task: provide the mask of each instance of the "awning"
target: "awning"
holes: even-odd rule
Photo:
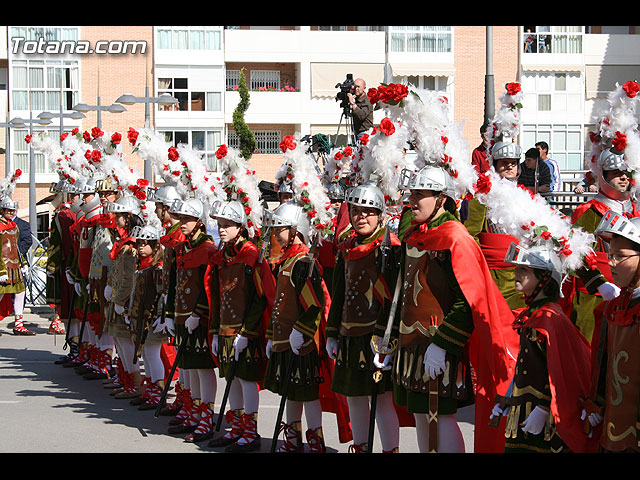
[[[351,73],[354,80],[358,78],[363,78],[368,88],[372,86],[377,86],[384,81],[384,64],[371,64],[363,63],[359,64],[349,63],[311,63],[311,97],[335,97],[339,90],[336,85],[344,82],[347,74]]]

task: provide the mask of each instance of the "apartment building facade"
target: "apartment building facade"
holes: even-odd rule
[[[70,115],[79,102],[101,107],[99,120],[97,110],[87,111],[83,119],[64,118],[63,130],[88,130],[100,123],[104,131],[124,131],[150,124],[177,144],[184,141],[203,151],[210,170],[217,168],[214,152],[220,144],[237,145],[231,118],[240,98],[235,88],[242,70],[250,90],[250,105],[244,117],[259,143],[251,162],[260,178],[271,182],[282,161],[278,144],[284,135],[324,133],[337,144],[345,140],[347,122],[336,99],[339,84],[350,74],[365,79],[368,87],[391,82],[406,83],[416,90],[436,90],[448,98],[455,122],[463,122],[463,134],[471,149],[480,143],[479,130],[485,115],[486,26],[258,26],[61,26],[8,26],[0,31],[0,71],[0,108],[5,109],[6,119],[36,117],[44,111]],[[564,171],[583,170],[589,127],[615,83],[640,78],[640,61],[635,53],[640,45],[639,27],[557,26],[494,26],[492,64],[496,105],[506,82],[521,81],[525,97],[522,111],[523,125],[520,142],[524,149],[543,139],[550,144],[550,154]],[[29,194],[29,146],[24,140],[27,127],[0,131],[0,145],[8,143],[9,154],[0,169],[4,177],[6,166],[25,172],[14,196],[20,203],[20,217],[28,218]],[[125,112],[113,113],[106,109],[125,93],[154,97],[167,92],[179,101],[174,105],[127,103]],[[56,180],[42,157],[35,155],[37,200],[47,197],[49,183]],[[45,50],[58,40],[94,47],[104,40],[103,53]],[[38,205],[40,237],[47,232],[49,206]],[[34,126],[34,130],[59,135],[60,123],[58,117],[49,126]],[[143,173],[143,163],[133,155],[130,163]],[[379,121],[385,112],[377,110],[375,120]]]

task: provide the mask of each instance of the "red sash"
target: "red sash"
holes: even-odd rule
[[[507,234],[502,234],[486,232],[480,232],[477,237],[482,251],[484,255],[489,269],[496,269],[515,268],[515,265],[504,261],[509,247],[512,242],[519,243],[517,238]]]

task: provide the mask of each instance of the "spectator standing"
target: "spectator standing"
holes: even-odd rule
[[[521,173],[518,180],[518,184],[528,188],[535,194],[549,192],[551,183],[551,171],[545,162],[539,161],[540,153],[537,148],[531,148],[525,152],[525,161],[521,163]]]
[[[552,179],[551,187],[551,191],[556,192],[562,190],[562,185],[561,174],[559,166],[555,160],[548,156],[549,146],[546,142],[540,141],[535,144],[535,147],[539,150],[540,154],[540,159],[544,161],[549,167],[551,171]]]

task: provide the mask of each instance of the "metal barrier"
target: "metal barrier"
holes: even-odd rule
[[[46,286],[47,278],[46,271],[48,255],[48,251],[42,244],[35,235],[32,234],[33,242],[26,255],[26,260],[28,265],[24,277],[26,290],[25,301],[25,306],[42,306],[47,305],[46,298]]]

